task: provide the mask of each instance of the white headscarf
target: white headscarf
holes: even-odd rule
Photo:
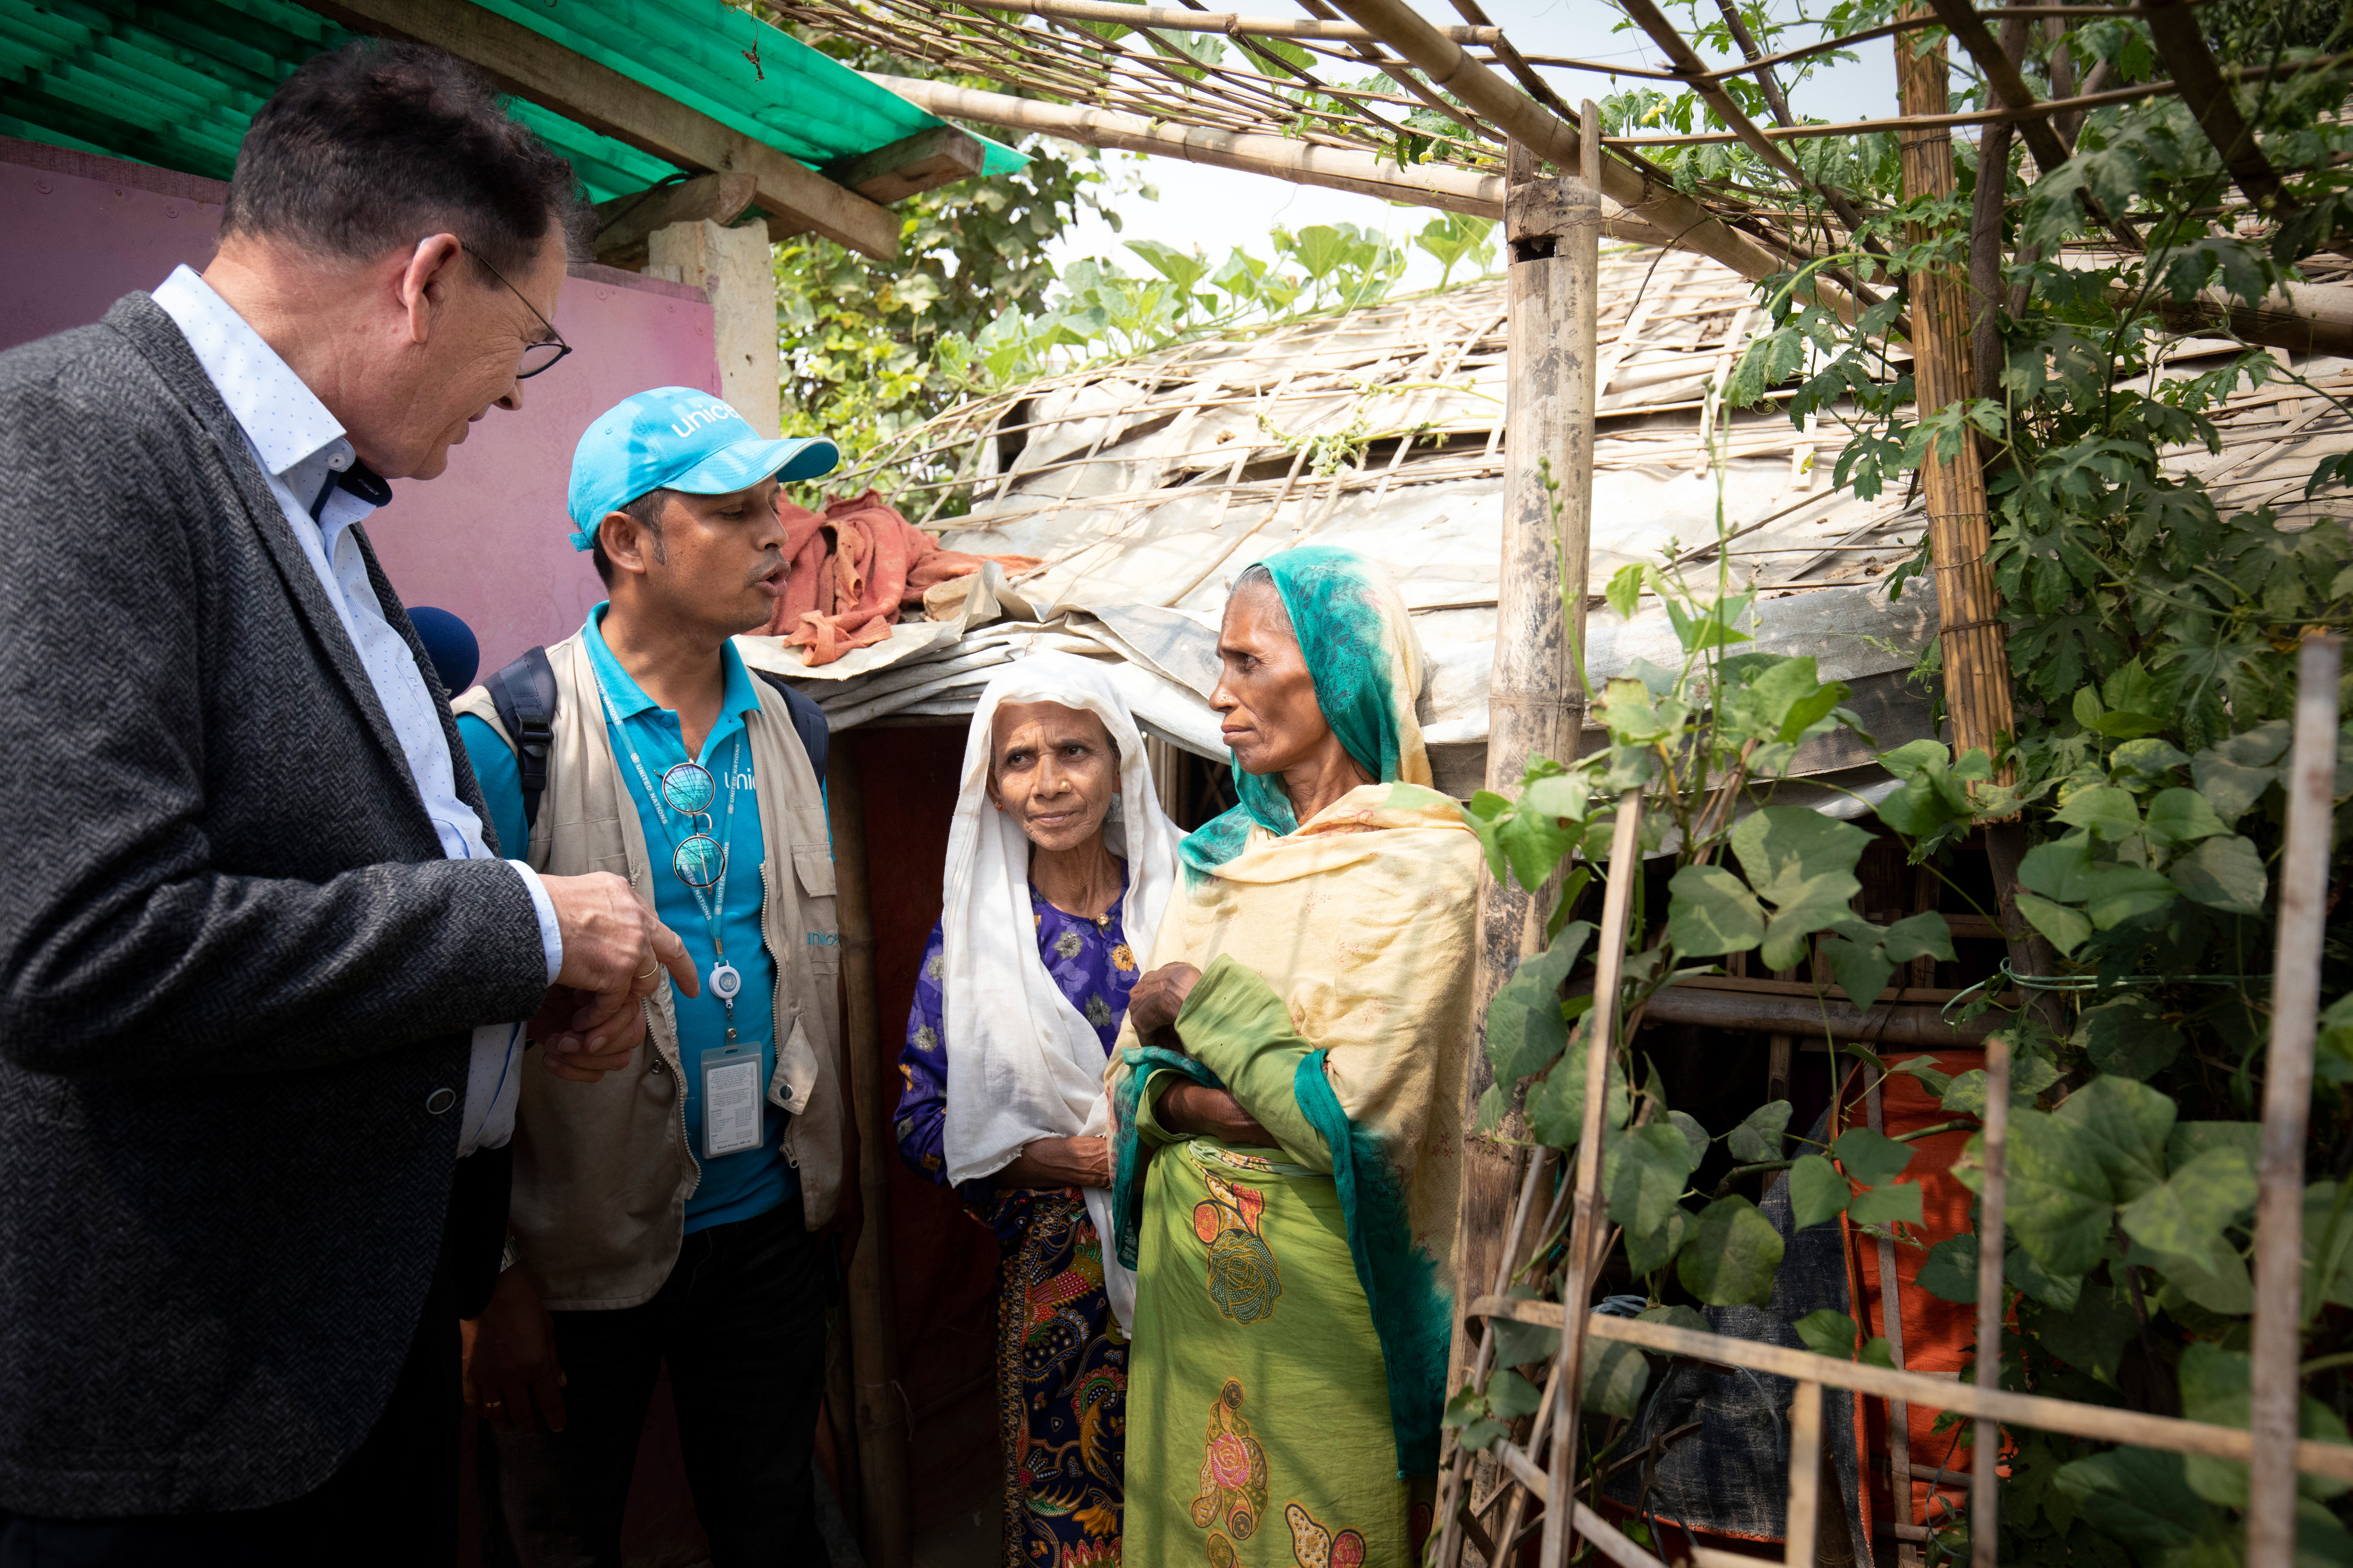
[[[1122,929],[1131,952],[1147,953],[1177,880],[1179,832],[1160,807],[1137,725],[1104,669],[1094,661],[1050,650],[1018,659],[991,679],[981,694],[968,733],[957,805],[946,852],[941,981],[949,1080],[943,1143],[950,1183],[993,1175],[1038,1138],[1108,1135],[1110,1112],[1103,1091],[1105,1055],[1099,1033],[1060,990],[1039,953],[1029,889],[1029,841],[1013,817],[997,809],[987,795],[995,712],[1002,703],[1051,702],[1098,716],[1118,752],[1120,789],[1104,826],[1107,847],[1127,864]],[[1134,1280],[1112,1252],[1108,1190],[1082,1189],[1103,1250],[1108,1296],[1123,1331],[1132,1322]]]

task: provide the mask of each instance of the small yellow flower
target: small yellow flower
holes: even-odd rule
[[[1111,956],[1114,968],[1121,972],[1133,972],[1137,965],[1131,948],[1125,942],[1113,946]]]

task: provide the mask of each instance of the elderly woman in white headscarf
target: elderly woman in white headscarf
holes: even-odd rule
[[[1104,1249],[1111,1173],[1103,1076],[1138,972],[1177,879],[1177,832],[1159,806],[1135,721],[1100,664],[1050,651],[1018,660],[986,687],[972,721],[947,853],[944,908],[920,971],[901,1065],[907,1084],[895,1129],[903,1158],[921,1173],[954,1187],[1002,1244],[997,1373],[1006,1483],[1006,1563],[1116,1563],[1122,1531],[1127,1348],[1134,1277]]]

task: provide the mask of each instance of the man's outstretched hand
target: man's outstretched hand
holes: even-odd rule
[[[628,1062],[646,1032],[641,1000],[656,989],[664,968],[688,996],[699,995],[699,980],[681,940],[658,919],[626,879],[608,872],[574,877],[543,877],[542,881],[554,910],[563,942],[562,968],[529,1032],[542,1046],[547,1069],[573,1081],[592,1082]]]

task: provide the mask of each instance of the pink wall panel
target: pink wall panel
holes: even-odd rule
[[[712,310],[700,290],[596,266],[575,267],[555,321],[575,352],[553,371],[526,384],[521,411],[492,410],[453,453],[448,471],[434,482],[396,481],[396,499],[369,526],[386,571],[408,605],[437,605],[467,619],[481,642],[485,673],[530,646],[567,637],[603,594],[586,557],[569,549],[564,503],[573,447],[591,417],[632,393],[659,384],[681,384],[718,392]],[[155,287],[181,262],[202,268],[215,250],[225,185],[191,176],[0,137],[0,349],[94,321],[124,292]]]

